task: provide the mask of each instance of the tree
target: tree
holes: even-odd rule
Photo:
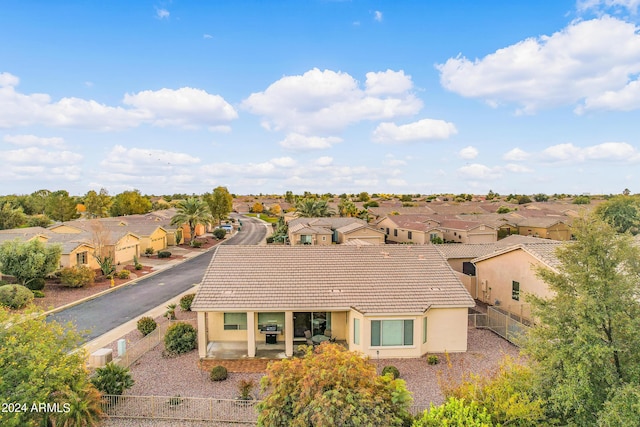
[[[228,217],[233,208],[233,198],[226,187],[219,186],[215,188],[212,194],[208,193],[204,195],[204,199],[207,203],[210,211],[213,218],[218,220],[218,225],[220,225],[222,220]]]
[[[293,204],[295,200],[294,196],[292,191],[288,190],[285,194],[285,201],[290,204]]]
[[[531,203],[531,198],[526,195],[521,195],[517,197],[517,200],[518,204],[524,204]]]
[[[101,272],[105,276],[112,274],[116,269],[114,262],[114,254],[112,250],[113,244],[111,237],[111,233],[106,228],[102,222],[96,219],[92,219],[89,224],[89,228],[91,235],[91,241],[94,248],[93,256],[99,264]]]
[[[30,194],[28,203],[32,214],[44,214],[46,209],[46,205],[47,199],[51,193],[51,191],[46,189],[42,189],[37,191]]]
[[[533,316],[538,322],[529,332],[523,344],[525,352],[533,363],[534,374],[533,383],[539,396],[545,400],[549,418],[554,418],[571,425],[596,425],[600,411],[620,387],[626,384],[640,385],[640,302],[637,298],[640,293],[640,248],[633,246],[630,235],[618,234],[608,223],[593,217],[582,217],[575,221],[573,231],[577,240],[558,249],[556,255],[560,264],[554,269],[537,268],[538,275],[556,295],[548,299],[530,296]]]
[[[546,194],[542,193],[539,193],[534,195],[534,200],[537,202],[547,202],[549,198]]]
[[[578,196],[574,198],[572,203],[575,204],[590,204],[591,200],[589,196],[583,195],[582,196]]]
[[[633,234],[638,234],[640,226],[640,200],[636,197],[625,195],[613,197],[597,206],[595,212],[601,218],[606,221],[620,233],[629,232]]]
[[[16,228],[20,226],[25,223],[26,217],[21,207],[14,207],[9,201],[5,201],[0,204],[0,230],[11,229]]]
[[[71,197],[66,190],[60,190],[51,193],[46,199],[45,210],[46,215],[53,220],[63,222],[72,220],[77,218],[80,216],[77,210],[77,203],[75,198]]]
[[[452,427],[456,426],[475,427],[493,427],[495,424],[491,421],[491,417],[487,412],[486,408],[480,407],[475,401],[467,402],[463,399],[449,398],[444,404],[436,407],[432,403],[429,410],[424,412],[420,418],[413,423],[413,427]]]
[[[42,242],[36,239],[31,240],[27,242],[22,242],[17,239],[11,241],[7,241],[0,245],[0,270],[2,273],[14,276],[20,284],[26,286],[35,279],[42,279],[47,275],[55,271],[58,267],[61,255],[61,245],[46,245]]]
[[[140,214],[148,213],[151,210],[152,204],[148,198],[141,195],[139,190],[135,189],[131,191],[125,191],[116,195],[113,199],[110,209],[110,214],[113,216],[118,216]]]
[[[100,406],[100,395],[89,382],[85,364],[85,352],[75,351],[81,344],[82,338],[71,325],[62,325],[54,321],[49,321],[34,309],[28,309],[26,313],[13,313],[0,306],[0,371],[1,375],[0,388],[0,403],[4,409],[6,404],[24,404],[23,411],[1,412],[0,417],[2,427],[47,426],[47,420],[55,425],[97,425],[102,413]],[[46,412],[31,408],[35,404],[43,403],[57,406],[61,412]]]
[[[261,381],[262,390],[268,394],[259,405],[258,426],[266,426],[283,425],[295,427],[318,426],[402,426],[404,421],[409,418],[408,408],[412,400],[403,380],[393,379],[388,375],[378,376],[374,365],[357,353],[347,351],[340,344],[324,343],[314,350],[307,346],[304,357],[278,361],[270,364],[266,375]]]
[[[86,208],[86,215],[90,218],[103,218],[109,216],[109,210],[112,204],[112,198],[105,188],[101,188],[99,193],[93,190],[88,191],[84,197],[84,204]]]
[[[338,205],[338,212],[341,217],[352,217],[357,216],[358,210],[354,202],[349,198],[345,199],[342,199]]]
[[[261,202],[256,202],[252,205],[251,210],[251,212],[254,213],[261,213],[264,211],[264,207]]]
[[[269,210],[270,214],[277,216],[281,214],[282,210],[279,204],[274,204]]]
[[[192,244],[196,237],[196,226],[199,224],[211,224],[212,218],[208,204],[204,201],[198,198],[192,197],[177,203],[177,212],[171,219],[171,225],[176,225],[181,226],[184,224],[188,224],[190,231],[190,243]]]
[[[364,192],[359,193],[358,198],[359,201],[362,202],[368,202],[370,199],[368,192]]]
[[[320,200],[309,198],[305,198],[300,200],[296,204],[296,209],[298,213],[301,217],[328,217],[334,214],[333,210],[329,207],[327,202],[324,200]]]

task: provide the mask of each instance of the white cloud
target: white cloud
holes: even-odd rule
[[[188,127],[204,125],[209,125],[213,126],[222,122],[226,122],[238,118],[237,111],[219,95],[212,95],[203,90],[186,87],[175,90],[165,88],[157,91],[142,91],[132,95],[126,94],[123,101],[124,104],[133,106],[142,111],[147,112],[153,117],[152,121],[155,126],[177,126]]]
[[[560,144],[548,147],[538,154],[537,158],[543,162],[553,162],[576,163],[588,161],[608,161],[628,163],[640,161],[640,151],[628,143],[620,142],[605,142],[605,143],[584,147],[579,147],[569,143]]]
[[[161,150],[140,148],[127,148],[121,145],[115,145],[100,164],[104,169],[110,173],[118,173],[129,174],[137,176],[159,176],[175,172],[175,168],[182,170],[199,163],[200,159],[184,153]]]
[[[292,150],[310,150],[325,149],[329,148],[335,144],[342,142],[342,139],[338,137],[329,137],[307,136],[297,133],[291,133],[286,136],[284,140],[280,141],[279,145],[284,148]]]
[[[11,150],[0,152],[3,160],[7,163],[25,163],[43,165],[74,164],[82,160],[83,156],[77,153],[69,151],[57,151],[47,150],[37,147],[22,148],[24,149]]]
[[[577,9],[580,11],[586,11],[592,9],[600,10],[610,8],[618,9],[623,7],[633,14],[637,13],[638,8],[640,5],[640,0],[577,0]]]
[[[382,22],[383,18],[383,13],[380,11],[377,10],[373,12],[374,18],[374,20],[378,22]]]
[[[459,151],[458,155],[463,159],[467,159],[468,160],[476,158],[478,156],[479,152],[475,147],[471,146],[467,146]]]
[[[79,164],[83,159],[83,155],[65,150],[56,150],[46,149],[35,146],[30,147],[4,151],[0,151],[0,156],[3,160],[4,164],[0,171],[0,178],[3,182],[20,181],[24,181],[39,177],[45,176],[48,181],[53,182],[57,180],[72,181],[79,179],[81,172],[81,168]]]
[[[207,33],[203,34],[203,38],[206,39],[213,39],[213,36],[209,34],[205,34]]]
[[[366,80],[365,85],[367,94],[372,95],[392,94],[396,95],[405,93],[411,90],[413,86],[411,76],[405,75],[403,70],[395,71],[389,69],[384,72],[370,72],[366,73]]]
[[[489,167],[485,165],[479,164],[470,164],[462,167],[458,169],[458,172],[461,177],[465,179],[478,180],[493,180],[498,179],[502,177],[502,173],[499,167]]]
[[[372,138],[375,142],[384,143],[400,143],[439,140],[446,139],[458,132],[452,123],[441,120],[427,119],[423,119],[416,122],[398,126],[394,123],[386,122],[379,124],[373,133]]]
[[[410,77],[389,70],[383,73],[374,73],[367,76],[368,90],[375,92],[393,90],[397,92],[383,97],[375,96],[359,87],[359,83],[347,73],[314,68],[301,75],[283,77],[269,86],[265,91],[251,94],[242,104],[249,112],[263,117],[263,126],[270,130],[286,130],[300,134],[331,133],[342,130],[351,124],[367,120],[381,120],[416,114],[422,107],[422,102],[409,92]],[[400,88],[406,88],[404,92],[397,93]]]
[[[612,90],[606,91],[600,95],[589,98],[584,101],[584,105],[578,106],[575,111],[580,114],[586,111],[593,110],[609,110],[630,111],[640,108],[640,82],[637,80],[630,82],[620,90],[614,91]]]
[[[328,166],[332,164],[334,159],[332,157],[328,156],[323,156],[316,159],[314,163],[319,166]]]
[[[502,157],[504,160],[511,161],[522,161],[527,160],[530,156],[530,154],[521,149],[516,147],[503,155]]]
[[[54,103],[49,95],[40,93],[26,95],[15,90],[20,79],[8,73],[0,73],[0,109],[3,113],[0,117],[0,128],[8,128],[35,125],[99,130],[103,131],[123,129],[135,127],[148,123],[157,126],[177,126],[186,127],[209,126],[213,128],[237,118],[237,113],[220,95],[212,95],[202,90],[184,87],[176,90],[166,89],[155,91],[144,91],[131,95],[126,93],[123,102],[135,108],[115,107],[101,104],[96,101],[70,97],[65,97]]]
[[[170,13],[167,9],[161,8],[156,8],[156,18],[161,19],[167,19],[170,17]]]
[[[48,138],[40,137],[33,135],[5,135],[3,140],[11,144],[22,146],[38,146],[60,148],[65,148],[66,144],[64,143],[64,139],[59,137],[52,137]]]
[[[508,164],[504,166],[505,170],[510,172],[517,173],[530,173],[534,170],[530,168],[519,164]]]
[[[584,103],[585,107],[578,107],[578,112],[590,105],[604,102],[600,99],[605,93],[614,98],[616,93],[623,97],[626,93],[623,89],[640,70],[640,35],[635,25],[609,16],[604,16],[597,19],[573,22],[564,29],[549,36],[530,38],[473,61],[461,56],[447,60],[444,64],[437,65],[442,86],[465,97],[480,98],[494,106],[506,103],[515,103],[522,107],[522,112],[532,113],[541,108]],[[616,108],[617,101],[608,100],[608,108]],[[624,105],[630,104],[620,101]]]
[[[271,160],[272,163],[277,166],[285,168],[289,168],[295,166],[297,162],[292,158],[290,157],[282,157],[280,158],[275,158]]]
[[[386,180],[387,184],[388,184],[395,187],[406,187],[407,185],[407,181],[403,179],[397,178],[391,178]]]

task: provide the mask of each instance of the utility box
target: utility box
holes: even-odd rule
[[[103,367],[108,363],[112,361],[113,357],[112,350],[107,348],[104,348],[97,350],[90,355],[89,360],[89,365],[92,367]]]

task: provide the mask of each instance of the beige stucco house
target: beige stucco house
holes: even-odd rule
[[[537,237],[561,241],[566,241],[571,240],[572,235],[571,228],[565,221],[552,217],[530,217],[517,222],[518,227],[518,231],[520,235]]]
[[[400,215],[388,215],[379,220],[375,223],[375,227],[382,231],[386,236],[386,242],[420,244],[426,244],[437,238],[443,239],[443,232],[440,226],[440,222],[428,216],[419,214],[402,214]]]
[[[526,319],[530,319],[530,307],[526,300],[525,295],[530,294],[544,298],[553,296],[546,283],[537,277],[535,268],[541,266],[555,270],[559,263],[555,255],[555,250],[564,243],[548,240],[544,242],[524,243],[502,249],[474,259],[478,285],[476,299],[501,308]]]
[[[384,234],[374,228],[368,226],[367,222],[359,218],[347,217],[324,217],[322,218],[299,218],[291,219],[288,223],[288,237],[290,245],[316,245],[325,246],[333,243],[342,244],[350,240],[356,239],[373,244],[380,244],[385,242]]]
[[[475,303],[441,255],[432,245],[416,246],[333,245],[325,246],[218,246],[192,305],[198,316],[198,344],[200,358],[209,357],[211,349],[228,344],[245,349],[247,357],[254,357],[260,348],[282,349],[286,356],[293,356],[294,345],[306,343],[305,331],[313,337],[329,334],[351,349],[373,357],[390,358],[406,358],[419,357],[430,352],[464,352],[467,348],[467,312]],[[274,329],[271,334],[266,330],[269,325]]]

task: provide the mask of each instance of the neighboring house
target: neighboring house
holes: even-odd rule
[[[84,266],[94,269],[98,269],[100,267],[95,257],[95,248],[89,243],[75,234],[59,234],[50,232],[47,244],[60,244],[62,249],[60,263],[61,268],[67,267]]]
[[[362,240],[380,241],[384,242],[384,236],[377,232],[377,230],[371,229],[364,220],[358,218],[348,217],[323,217],[321,218],[299,218],[291,219],[288,223],[288,238],[291,245],[329,245],[333,243],[343,243],[351,238],[358,238]]]
[[[529,217],[517,222],[519,235],[521,235],[537,237],[561,241],[571,240],[572,235],[571,228],[566,222],[557,218],[545,216],[546,217]]]
[[[375,223],[375,227],[385,233],[387,242],[402,243],[424,244],[429,243],[434,239],[438,238],[443,239],[443,233],[439,221],[432,219],[429,215],[411,214],[403,215],[389,215],[384,217]]]
[[[497,229],[489,225],[473,221],[455,220],[448,219],[440,221],[440,227],[443,231],[444,241],[460,243],[491,243],[497,241]]]
[[[555,255],[556,248],[565,243],[551,240],[534,239],[543,242],[523,243],[505,248],[477,258],[472,261],[476,267],[477,280],[478,286],[476,298],[481,301],[498,306],[502,309],[530,320],[530,307],[526,300],[526,294],[532,294],[542,298],[553,296],[546,283],[537,277],[534,267],[541,266],[552,269],[556,269],[559,263]]]
[[[200,358],[208,358],[209,350],[226,343],[242,346],[250,357],[254,357],[258,347],[282,349],[288,357],[293,356],[294,344],[305,344],[305,330],[310,335],[322,335],[328,328],[332,336],[345,343],[348,348],[372,357],[389,358],[420,357],[429,352],[463,352],[467,350],[468,311],[475,303],[439,252],[432,245],[412,246],[335,245],[331,246],[218,246],[192,305],[198,316],[198,345]],[[270,324],[275,330],[270,344],[268,334],[263,333]]]

